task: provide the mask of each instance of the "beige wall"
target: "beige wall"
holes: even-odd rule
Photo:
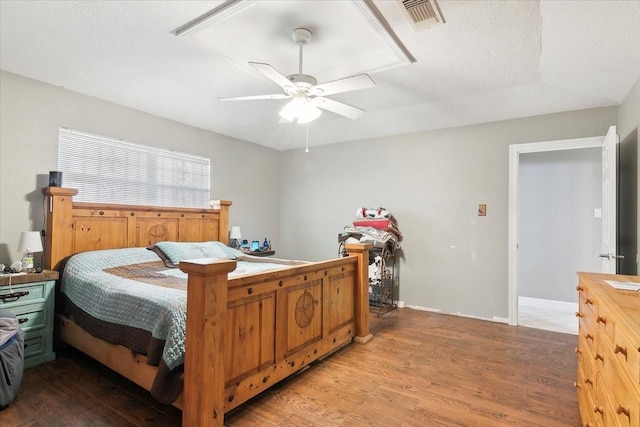
[[[48,171],[57,169],[57,148],[58,128],[64,127],[203,156],[211,158],[211,198],[233,200],[230,214],[232,225],[240,225],[244,236],[257,239],[271,238],[273,246],[278,248],[279,220],[279,152],[254,144],[188,126],[175,122],[2,71],[0,79],[0,264],[21,258],[17,251],[20,230],[41,230],[44,221],[41,188],[48,184]]]
[[[384,206],[394,213],[405,236],[403,256],[400,266],[401,299],[408,304],[486,318],[507,318],[508,148],[509,144],[604,135],[611,124],[617,124],[622,138],[640,124],[640,84],[635,87],[621,106],[572,112],[311,148],[311,152],[293,150],[282,153],[249,143],[174,122],[1,71],[0,79],[0,261],[4,263],[20,256],[16,252],[20,230],[41,230],[43,220],[41,188],[47,184],[49,170],[57,169],[57,128],[65,127],[209,157],[212,161],[212,198],[232,199],[231,223],[242,227],[243,235],[250,239],[270,238],[281,257],[316,260],[337,256],[337,233],[352,221],[358,206]],[[488,215],[480,219],[475,212],[479,203],[488,204]]]
[[[394,214],[404,235],[403,254],[400,264],[400,299],[409,305],[438,309],[447,312],[487,318],[508,318],[508,146],[512,144],[604,135],[610,125],[617,124],[617,107],[610,107],[542,116],[318,147],[311,147],[311,151],[293,150],[283,153],[281,164],[281,240],[284,256],[315,260],[337,255],[337,234],[354,219],[357,207],[385,207]],[[487,204],[487,217],[477,217],[478,204]]]

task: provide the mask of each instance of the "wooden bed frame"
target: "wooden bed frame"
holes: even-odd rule
[[[354,244],[345,246],[350,255],[342,258],[300,265],[283,270],[245,276],[228,280],[227,273],[235,269],[236,261],[203,259],[180,263],[180,269],[188,274],[184,386],[182,396],[173,404],[183,410],[183,426],[223,426],[225,413],[315,361],[353,341],[365,343],[372,339],[369,329],[368,290],[368,252],[370,245]],[[220,209],[171,208],[73,202],[76,189],[48,187],[42,191],[48,197],[45,260],[45,268],[59,270],[65,258],[80,251],[129,247],[144,247],[159,241],[228,241],[228,218],[230,201],[221,201]],[[58,330],[61,339],[150,391],[157,368],[146,364],[146,357],[94,337],[64,315],[58,315]]]

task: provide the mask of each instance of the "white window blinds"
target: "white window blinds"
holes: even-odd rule
[[[79,189],[78,195],[73,197],[75,201],[144,205],[205,208],[209,206],[210,192],[210,159],[195,156],[67,129],[59,128],[58,170],[63,172],[63,187]]]

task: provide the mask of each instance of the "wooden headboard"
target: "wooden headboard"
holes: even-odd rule
[[[229,218],[229,208],[231,201],[220,201],[220,209],[208,209],[161,207],[81,202],[74,202],[72,197],[78,193],[76,189],[56,187],[45,187],[42,192],[47,196],[46,227],[44,265],[46,269],[58,270],[62,260],[75,253],[91,250],[137,247],[144,247],[160,241],[211,241],[216,240],[228,244]]]

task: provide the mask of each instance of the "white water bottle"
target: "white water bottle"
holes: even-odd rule
[[[22,271],[31,272],[33,271],[34,267],[34,257],[33,253],[31,249],[27,249],[24,254],[22,260]]]

